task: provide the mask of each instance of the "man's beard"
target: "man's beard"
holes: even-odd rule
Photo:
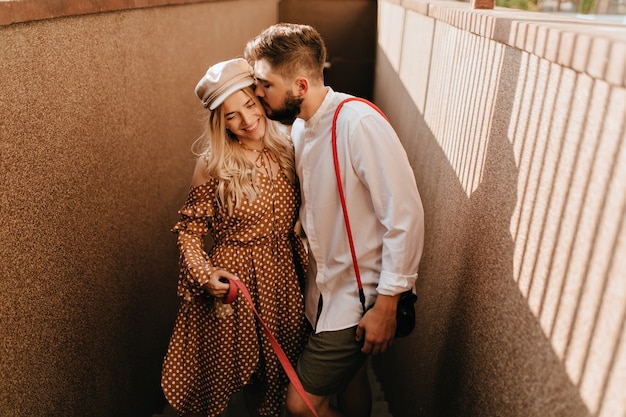
[[[303,100],[302,98],[297,98],[290,92],[288,92],[281,108],[276,110],[271,109],[271,113],[268,113],[268,118],[272,120],[278,121],[283,124],[287,125],[291,125],[295,120],[300,113]]]

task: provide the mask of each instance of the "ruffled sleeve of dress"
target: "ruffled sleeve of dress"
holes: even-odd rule
[[[203,287],[209,280],[210,275],[215,270],[205,249],[203,237],[210,232],[210,225],[214,212],[216,180],[210,180],[206,183],[191,188],[185,204],[179,211],[180,219],[171,231],[178,234],[178,246],[180,255],[179,264],[178,295],[189,301],[199,296],[206,295],[206,291]]]

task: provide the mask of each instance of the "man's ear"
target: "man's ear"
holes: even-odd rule
[[[303,77],[299,77],[294,80],[293,85],[293,93],[295,97],[301,97],[305,95],[308,91],[309,87],[309,83],[307,79]]]

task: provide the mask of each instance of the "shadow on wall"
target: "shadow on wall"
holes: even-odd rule
[[[388,115],[404,143],[415,170],[426,214],[426,242],[418,282],[417,327],[410,337],[397,340],[390,353],[376,359],[376,366],[394,417],[435,416],[605,416],[619,402],[619,358],[626,320],[620,268],[620,239],[626,215],[626,205],[624,128],[624,91],[515,49],[442,25],[433,32],[433,44],[450,47],[431,53],[425,111],[420,111],[383,50],[377,55],[377,79],[385,80],[384,90],[375,91],[376,102]]]
[[[626,408],[624,392],[624,337],[626,330],[626,297],[624,275],[625,263],[623,241],[626,212],[626,91],[587,75],[553,65],[532,55],[525,55],[519,66],[527,88],[516,107],[520,108],[509,125],[509,139],[513,145],[519,172],[518,182],[520,186],[516,208],[511,218],[511,232],[515,247],[513,275],[519,290],[587,407],[594,416],[624,415]],[[591,55],[591,47],[576,42],[577,52],[588,62]],[[518,104],[530,102],[526,107]],[[527,140],[536,136],[538,140]]]
[[[515,283],[514,262],[515,244],[511,238],[510,227],[517,201],[519,177],[513,147],[506,135],[514,105],[514,96],[504,86],[515,85],[521,62],[521,51],[505,49],[501,59],[502,74],[498,77],[503,87],[495,92],[493,119],[482,123],[491,125],[481,181],[467,202],[466,256],[452,315],[438,375],[438,386],[436,400],[438,415],[453,416],[464,415],[553,416],[587,416],[591,415],[581,398],[577,388],[571,381],[564,366]]]
[[[419,136],[419,152],[414,154],[413,161],[427,219],[425,250],[420,267],[420,277],[417,288],[420,299],[416,305],[417,323],[415,332],[406,339],[398,339],[389,353],[375,360],[394,417],[433,416],[539,416],[559,406],[562,410],[553,415],[576,417],[590,415],[566,372],[513,280],[513,244],[509,230],[509,222],[515,206],[517,173],[511,145],[504,136],[491,135],[481,183],[469,199],[450,161],[433,135]],[[422,117],[415,118],[411,122],[394,124],[403,138],[410,137],[402,133],[429,130]],[[409,109],[404,111],[419,114],[409,96],[399,98],[391,107]],[[511,95],[500,94],[495,104],[505,116],[512,103]],[[519,56],[504,57],[505,67],[510,67]],[[494,120],[495,125],[506,124],[504,120]],[[399,369],[411,369],[411,372],[391,372]]]

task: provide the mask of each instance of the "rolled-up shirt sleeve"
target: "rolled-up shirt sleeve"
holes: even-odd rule
[[[373,114],[361,118],[350,135],[350,152],[353,157],[353,164],[359,178],[369,190],[376,217],[384,229],[382,237],[382,260],[380,277],[377,289],[378,294],[394,295],[413,288],[417,277],[419,262],[423,251],[424,231],[424,212],[414,175],[405,151],[391,126],[378,115]]]

